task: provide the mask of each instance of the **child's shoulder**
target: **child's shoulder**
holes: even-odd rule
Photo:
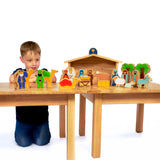
[[[14,74],[18,71],[23,70],[22,68],[16,68],[18,69],[14,70],[12,74]]]

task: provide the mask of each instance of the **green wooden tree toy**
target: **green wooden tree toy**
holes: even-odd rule
[[[150,65],[149,65],[145,63],[146,64],[139,64],[141,63],[137,64],[136,69],[137,70],[139,71],[140,75],[140,79],[144,79],[146,74],[150,72]]]
[[[126,82],[127,83],[131,81],[131,77],[132,73],[133,72],[135,67],[134,64],[130,64],[124,63],[122,66],[121,71],[122,69],[122,78],[124,78]]]

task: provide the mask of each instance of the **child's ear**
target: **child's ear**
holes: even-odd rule
[[[20,58],[20,59],[23,64],[24,62],[24,61],[21,55]]]

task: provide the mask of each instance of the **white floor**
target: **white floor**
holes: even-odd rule
[[[135,132],[136,112],[136,104],[132,105],[104,105],[102,108],[102,134],[101,157],[97,160],[116,160],[120,159],[127,160],[134,160],[149,159],[160,160],[160,151],[159,147],[160,143],[160,106],[157,104],[145,104],[144,125],[144,132],[140,134]],[[49,106],[50,116],[50,128],[52,136],[51,142],[48,145],[41,147],[35,145],[25,148],[18,147],[14,141],[15,117],[15,107],[0,107],[0,127],[1,125],[0,134],[0,157],[5,157],[5,160],[9,160],[12,158],[18,160],[25,160],[37,158],[39,160],[48,160],[57,159],[66,160],[66,138],[60,139],[59,136],[59,106]],[[77,94],[76,99],[76,123],[75,121],[76,127],[75,134],[76,132],[75,143],[76,141],[75,158],[77,160],[92,160],[91,151],[92,127],[92,104],[87,101],[86,118],[86,137],[79,137],[78,133],[79,107],[79,97]]]

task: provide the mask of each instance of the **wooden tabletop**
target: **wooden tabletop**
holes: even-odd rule
[[[0,95],[13,95],[24,94],[29,95],[33,94],[34,95],[39,94],[37,95],[46,94],[76,94],[87,93],[87,90],[84,90],[84,88],[77,87],[74,89],[60,89],[58,88],[58,84],[53,84],[53,88],[45,88],[47,87],[42,88],[38,88],[36,87],[36,83],[31,84],[31,88],[27,89],[15,89],[15,85],[10,83],[0,83]]]
[[[116,87],[112,87],[112,86],[107,88],[94,86],[88,87],[75,87],[75,89],[60,89],[58,88],[58,84],[53,84],[53,88],[45,88],[47,87],[41,88],[36,88],[36,84],[32,84],[30,89],[15,89],[14,84],[6,83],[0,83],[0,95],[5,95],[10,94],[8,95],[27,94],[64,94],[83,94],[88,93],[93,94],[106,93],[104,94],[111,93],[148,93],[160,93],[160,84],[152,83],[149,84],[148,88],[134,88]]]

